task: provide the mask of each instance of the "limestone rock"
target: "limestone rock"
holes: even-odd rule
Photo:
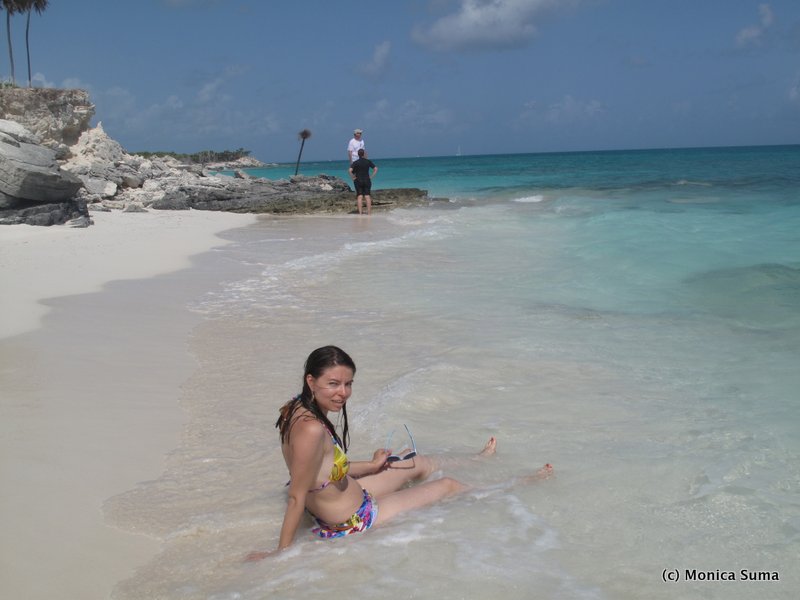
[[[96,107],[89,101],[88,91],[76,89],[23,88],[1,88],[0,93],[0,117],[18,123],[38,137],[42,144],[56,151],[59,158],[67,153],[67,148],[77,141],[81,133],[87,129]]]
[[[74,174],[81,179],[88,190],[103,197],[112,197],[116,192],[116,187],[139,187],[144,179],[138,168],[144,165],[145,176],[153,167],[152,161],[146,163],[142,158],[127,154],[120,144],[108,136],[102,126],[101,122],[95,127],[84,131],[76,142],[70,149],[70,158],[62,164],[62,168]],[[113,190],[102,182],[108,182],[115,186]]]
[[[24,202],[55,203],[71,199],[82,185],[79,179],[60,169],[53,150],[36,143],[37,137],[16,123],[0,119],[0,208],[11,208]]]
[[[82,180],[87,193],[100,198],[112,198],[117,193],[118,187],[116,183],[102,179],[88,176],[80,177]]]
[[[126,205],[122,210],[122,212],[131,213],[143,213],[148,211],[141,203],[137,202],[131,202]]]
[[[249,156],[243,156],[233,161],[227,162],[220,162],[208,163],[203,166],[206,171],[234,171],[247,168],[263,168],[269,166],[276,166],[274,163],[269,165]]]

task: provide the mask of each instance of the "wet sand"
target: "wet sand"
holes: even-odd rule
[[[103,521],[103,501],[161,473],[165,454],[176,447],[185,418],[178,404],[180,387],[195,367],[186,339],[199,318],[187,309],[187,302],[207,287],[202,270],[190,269],[190,257],[227,243],[215,234],[255,222],[256,216],[188,211],[154,211],[146,214],[94,213],[95,225],[87,229],[12,226],[0,228],[0,390],[0,531],[0,596],[26,599],[79,598],[86,600],[108,598],[115,583],[131,574],[159,550],[159,541],[112,528]]]

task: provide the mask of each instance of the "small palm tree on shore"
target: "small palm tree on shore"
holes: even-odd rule
[[[299,166],[304,146],[306,140],[312,136],[312,132],[308,129],[304,129],[299,132],[298,136],[301,141],[301,144],[296,166],[295,175],[297,175],[299,170]]]

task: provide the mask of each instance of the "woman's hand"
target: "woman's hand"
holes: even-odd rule
[[[383,470],[388,467],[387,459],[391,452],[389,449],[379,449],[374,452],[372,461],[370,461],[375,469],[375,473],[379,472]]]
[[[279,550],[273,550],[271,551],[254,551],[248,554],[244,560],[244,562],[256,562],[275,554],[279,552]]]

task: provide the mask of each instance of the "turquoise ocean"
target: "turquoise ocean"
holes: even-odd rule
[[[224,233],[233,243],[202,257],[194,268],[212,274],[208,288],[187,307],[200,317],[188,343],[199,367],[181,391],[187,422],[180,447],[169,455],[163,476],[106,501],[108,523],[164,540],[164,552],[115,588],[116,598],[286,599],[290,598],[556,598],[560,599],[795,598],[800,590],[800,222],[800,146],[782,146],[390,159],[371,158],[380,168],[373,187],[418,187],[443,200],[424,207],[363,216],[265,217],[253,226]],[[287,476],[274,427],[278,407],[299,390],[304,358],[325,343],[341,345],[359,366],[349,406],[352,459],[367,459],[391,431],[408,424],[422,453],[448,455],[441,471],[473,485],[472,491],[361,535],[326,543],[301,533],[293,548],[276,558],[244,565],[248,551],[275,547],[282,519]],[[346,175],[344,162],[302,163],[303,174]],[[548,461],[554,465],[555,477],[528,485],[522,479]],[[476,461],[472,456],[491,435],[499,439],[497,456]],[[249,171],[256,176],[279,178],[293,174],[294,164]]]

